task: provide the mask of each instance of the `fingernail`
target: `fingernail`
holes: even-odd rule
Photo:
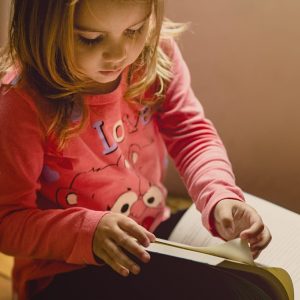
[[[150,255],[148,253],[144,253],[142,256],[142,260],[145,262],[148,262],[150,259]]]
[[[148,247],[150,244],[151,243],[147,240],[145,240],[143,244],[144,247]]]
[[[248,236],[246,235],[240,235],[240,238],[243,240],[247,240],[248,238]]]
[[[129,274],[129,270],[125,269],[124,268],[121,272],[121,275],[125,277],[127,277]]]
[[[139,274],[140,270],[140,268],[136,265],[135,264],[132,268],[132,273],[136,275]]]

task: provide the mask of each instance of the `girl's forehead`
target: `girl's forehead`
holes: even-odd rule
[[[152,0],[82,0],[77,3],[75,14],[75,26],[86,28],[99,28],[99,31],[108,31],[112,29],[117,29],[117,27],[130,27],[142,21],[151,14]]]

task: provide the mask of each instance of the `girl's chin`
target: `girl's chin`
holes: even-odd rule
[[[108,83],[114,81],[118,78],[122,71],[121,68],[120,70],[114,71],[99,71],[97,75],[97,79],[96,81],[100,83]]]

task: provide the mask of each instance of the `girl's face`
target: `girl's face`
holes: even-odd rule
[[[138,57],[144,48],[149,27],[149,22],[151,11],[151,1],[123,0],[83,0],[78,3],[75,14],[74,28],[75,36],[75,57],[76,63],[80,70],[89,78],[105,86],[117,81],[124,68],[133,63]]]

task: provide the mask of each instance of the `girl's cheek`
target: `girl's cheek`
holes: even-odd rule
[[[92,63],[96,60],[98,60],[100,55],[101,55],[100,51],[96,49],[94,50],[91,48],[89,48],[80,46],[75,49],[75,59],[77,63],[77,64],[81,64]]]

